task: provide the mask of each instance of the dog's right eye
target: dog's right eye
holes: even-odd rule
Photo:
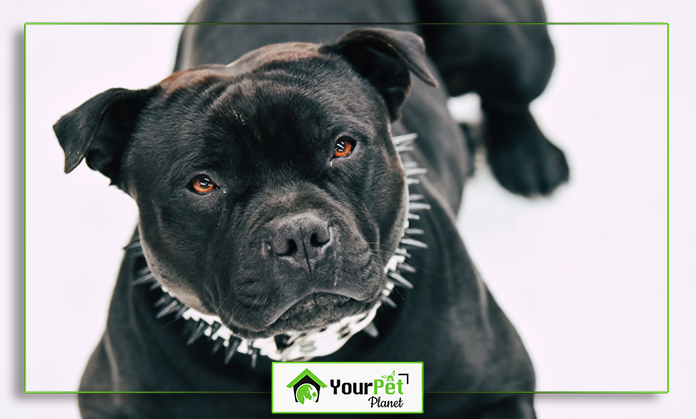
[[[190,189],[199,194],[207,194],[213,191],[216,187],[216,186],[209,177],[203,175],[197,177],[192,181],[190,185]]]
[[[334,157],[336,158],[345,157],[351,154],[355,146],[355,141],[349,138],[344,136],[345,137],[341,137],[336,141],[334,151]]]

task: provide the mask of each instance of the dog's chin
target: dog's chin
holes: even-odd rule
[[[235,335],[247,339],[257,339],[266,338],[289,332],[303,332],[322,328],[339,321],[344,318],[356,315],[370,310],[377,304],[378,298],[367,301],[360,301],[344,296],[328,293],[314,293],[301,300],[292,306],[268,327],[261,330],[253,330],[235,322],[223,319],[227,326]]]

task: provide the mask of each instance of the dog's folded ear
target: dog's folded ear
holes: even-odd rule
[[[399,109],[407,97],[411,87],[409,71],[431,86],[437,86],[437,82],[426,66],[424,41],[418,36],[409,32],[378,28],[360,28],[347,33],[334,44],[324,47],[341,55],[363,76],[378,90],[385,99],[392,122],[400,117]]]
[[[54,131],[65,154],[65,173],[71,173],[84,158],[89,167],[100,172],[111,179],[111,184],[118,184],[122,155],[133,131],[140,112],[151,96],[151,89],[139,90],[131,90],[120,88],[113,88],[99,94],[90,99],[77,108],[62,117],[53,127]]]

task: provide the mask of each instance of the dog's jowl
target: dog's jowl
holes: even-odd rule
[[[542,135],[528,109],[529,102],[542,92],[553,66],[553,51],[544,26],[507,27],[435,26],[372,26],[360,25],[189,25],[182,32],[175,73],[153,86],[142,90],[109,89],[62,117],[53,128],[64,151],[67,174],[83,161],[137,201],[140,218],[123,260],[102,339],[89,361],[80,386],[83,391],[269,391],[272,361],[423,361],[426,391],[534,391],[534,370],[519,337],[479,277],[457,231],[455,220],[475,148],[447,112],[448,93],[479,92],[486,117],[483,140],[496,178],[510,191],[524,195],[548,194],[569,177],[564,155]],[[404,2],[397,11],[385,2],[297,2],[291,6],[258,0],[241,6],[236,2],[204,1],[192,12],[192,22],[302,20],[307,7],[321,21],[410,22],[447,19],[500,21],[509,11],[543,22],[543,10],[536,1],[522,2],[513,12],[497,2]],[[80,409],[84,418],[258,417],[271,414],[268,396],[80,394]],[[455,396],[432,395],[425,398],[425,414],[433,417],[534,418],[533,399],[529,394],[472,394]]]

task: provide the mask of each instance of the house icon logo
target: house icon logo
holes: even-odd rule
[[[292,388],[294,393],[295,401],[303,405],[318,402],[321,388],[328,387],[321,380],[308,369],[305,369],[293,380],[285,387]]]

